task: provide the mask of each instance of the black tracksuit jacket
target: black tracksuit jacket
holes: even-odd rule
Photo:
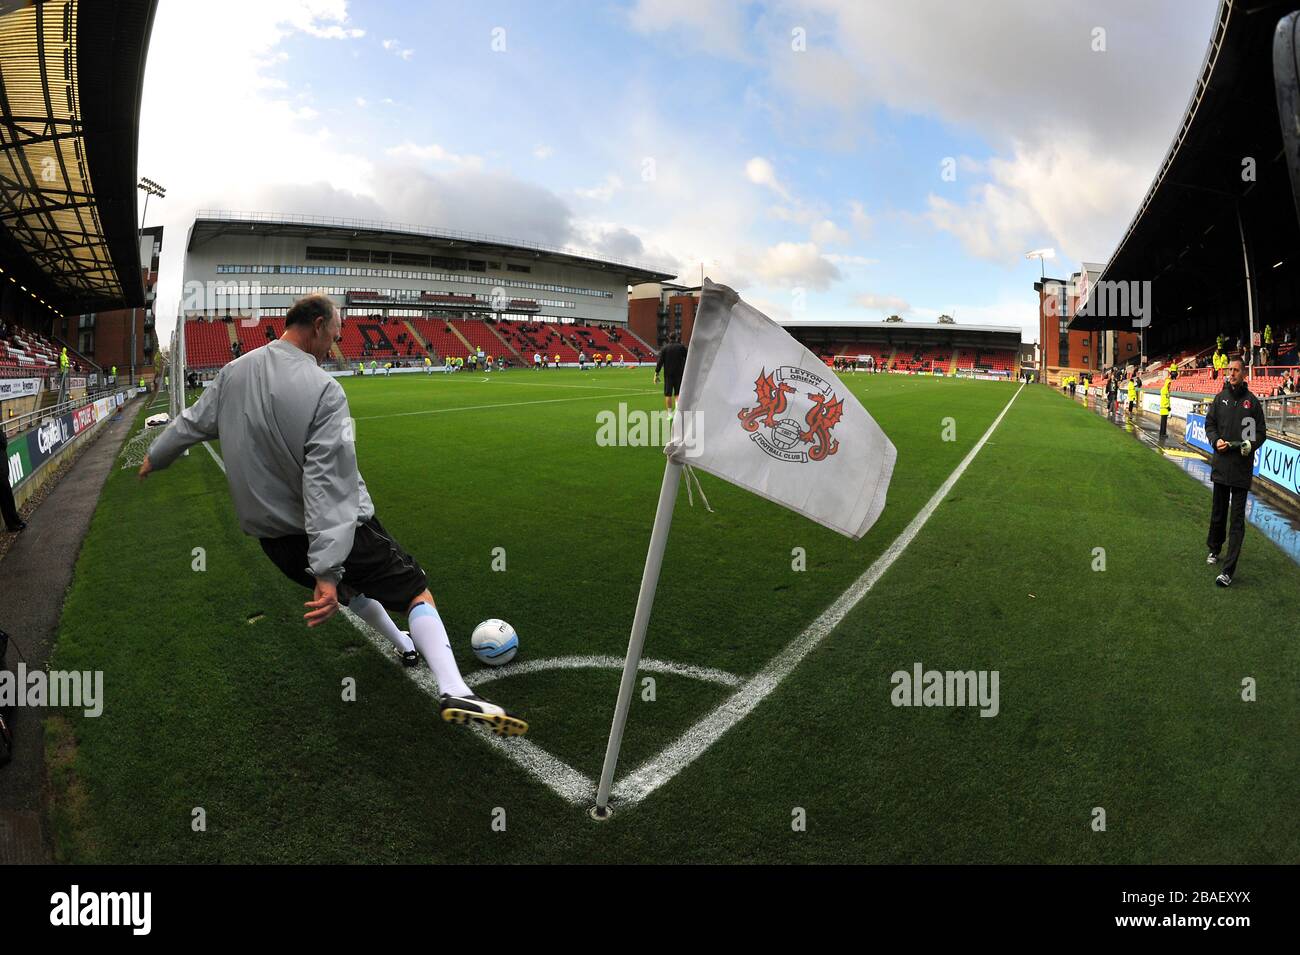
[[[1229,442],[1239,442],[1248,437],[1255,449],[1261,447],[1266,437],[1265,417],[1259,401],[1244,381],[1235,389],[1226,384],[1207,410],[1205,421],[1205,431],[1208,442],[1213,450],[1220,438]],[[1254,454],[1242,456],[1238,448],[1230,448],[1225,452],[1213,451],[1212,464],[1212,481],[1234,487],[1249,489],[1251,485]],[[1254,420],[1253,438],[1249,432],[1247,422]]]

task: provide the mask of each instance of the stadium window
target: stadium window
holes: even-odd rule
[[[348,261],[349,257],[349,250],[340,248],[318,247],[309,247],[306,248],[305,258],[309,261]]]

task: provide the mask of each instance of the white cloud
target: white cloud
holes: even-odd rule
[[[763,250],[751,264],[752,269],[763,282],[784,287],[801,287],[817,291],[825,290],[833,282],[839,280],[842,276],[837,266],[826,259],[814,243],[779,242]]]
[[[822,212],[817,209],[807,207],[795,201],[791,206],[773,205],[767,210],[770,217],[779,221],[792,223],[804,227],[811,228],[818,220],[822,216]]]
[[[963,203],[931,194],[926,217],[937,228],[955,235],[970,254],[987,259],[1010,262],[1050,236],[1070,260],[1105,261],[1120,237],[1116,223],[1125,223],[1147,188],[1147,180],[1134,164],[1114,156],[1095,155],[1074,135],[1064,130],[1041,146],[1015,142],[1010,158],[995,158],[987,163],[990,181],[979,184]]]
[[[792,197],[783,184],[778,180],[772,163],[763,157],[753,157],[746,162],[745,173],[749,181],[755,184],[769,188],[787,201],[792,201]]]
[[[394,159],[420,163],[427,162],[447,163],[452,165],[478,167],[484,162],[481,157],[470,154],[455,154],[438,144],[419,145],[408,141],[385,150],[386,155]]]
[[[546,144],[537,144],[532,151],[533,156],[539,160],[545,160],[551,157],[555,150],[550,146]]]
[[[368,103],[364,97],[357,96],[359,97],[355,97],[354,102],[356,106],[363,109],[367,107]]]
[[[168,198],[149,204],[149,224],[165,226],[159,290],[160,334],[167,335],[173,308],[179,301],[186,235],[198,208],[328,212],[325,208],[295,209],[289,207],[290,190],[309,183],[316,192],[343,195],[347,202],[362,201],[371,191],[372,164],[367,157],[349,152],[320,118],[307,89],[289,90],[276,71],[283,69],[282,42],[293,34],[313,38],[321,44],[321,55],[332,54],[351,32],[345,0],[228,0],[222,3],[160,3],[150,43],[139,136],[139,171],[168,187]],[[221,69],[195,68],[194,37],[202,37],[206,48],[221,50]],[[232,117],[237,117],[238,136],[231,134]]]
[[[879,264],[879,260],[874,258],[858,255],[829,253],[824,256],[827,260],[837,265],[854,266],[870,266]]]
[[[404,48],[399,40],[391,39],[386,39],[381,43],[382,48],[403,60],[409,61],[414,54],[414,50],[409,48]]]
[[[813,225],[810,231],[810,239],[819,246],[834,245],[842,245],[851,241],[851,237],[847,231],[828,219],[823,219]]]
[[[735,0],[638,0],[628,14],[629,22],[634,30],[647,35],[671,33],[691,49],[703,50],[733,58],[744,58],[747,54],[750,32],[744,18],[746,3]]]
[[[870,310],[883,312],[887,314],[898,314],[903,315],[911,312],[912,308],[909,302],[898,296],[869,293],[861,293],[854,298],[855,304]]]
[[[764,36],[772,85],[765,100],[791,130],[820,142],[870,142],[873,113],[878,108],[935,119],[952,129],[976,133],[995,153],[989,162],[958,156],[959,190],[937,184],[925,216],[936,227],[958,236],[967,250],[990,259],[1018,252],[1026,236],[1067,249],[1072,257],[1102,260],[1118,240],[1176,130],[1210,35],[1217,0],[1099,0],[1083,5],[1023,0],[1000,0],[994,15],[985,4],[930,0],[868,4],[855,0],[784,0],[783,15]],[[788,49],[787,21],[809,24],[809,49],[796,55]],[[1092,30],[1101,25],[1107,30],[1107,51],[1093,51]],[[852,227],[861,237],[868,235],[869,218]],[[912,157],[917,164],[937,161],[929,155]]]
[[[861,238],[867,238],[871,235],[874,223],[873,219],[865,210],[864,204],[857,200],[850,200],[850,221],[853,231]]]
[[[604,202],[608,202],[624,185],[623,180],[618,175],[611,173],[597,186],[589,188],[578,188],[574,190],[577,195],[583,198]]]

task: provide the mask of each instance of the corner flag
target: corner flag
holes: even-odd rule
[[[732,289],[705,280],[691,338],[678,406],[666,448],[666,465],[593,816],[606,819],[610,791],[683,467],[698,468],[804,515],[853,539],[861,539],[883,511],[897,451],[870,415],[825,364],[769,318],[744,302]]]
[[[700,469],[800,513],[855,540],[866,534],[883,510],[897,450],[859,402],[826,365],[775,322],[741,300],[732,289],[706,281],[695,323],[671,438],[664,450],[670,461]]]

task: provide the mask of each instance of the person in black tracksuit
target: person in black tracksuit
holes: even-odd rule
[[[26,528],[27,524],[21,518],[17,510],[9,481],[7,448],[8,444],[4,426],[0,424],[0,465],[3,469],[0,479],[0,514],[3,518],[6,531],[19,532]]]
[[[671,342],[661,349],[656,366],[654,381],[658,384],[660,371],[664,373],[665,408],[670,411],[675,409],[681,386],[687,355],[687,347],[680,342],[680,336],[674,336]]]
[[[1224,388],[1214,399],[1206,414],[1205,429],[1207,441],[1214,450],[1212,462],[1213,501],[1207,544],[1209,551],[1207,563],[1218,564],[1230,513],[1231,523],[1226,535],[1228,548],[1215,583],[1225,587],[1231,584],[1236,568],[1245,531],[1245,511],[1248,493],[1252,483],[1254,449],[1262,445],[1266,437],[1265,418],[1258,398],[1252,394],[1243,378],[1243,365],[1240,359],[1233,359],[1229,364]],[[1250,441],[1251,453],[1242,455],[1242,441]]]

